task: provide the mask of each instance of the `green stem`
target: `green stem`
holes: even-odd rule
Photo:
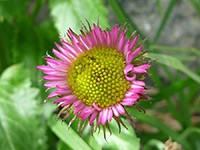
[[[185,93],[184,95],[183,91],[179,91],[181,92],[178,92],[179,96],[179,103],[181,108],[183,123],[184,121],[184,127],[188,127],[192,125],[190,112],[189,108],[189,104],[186,99],[185,97]]]
[[[160,16],[163,17],[164,15],[160,1],[161,0],[156,0],[157,8]]]
[[[174,105],[170,98],[166,98],[165,100],[169,109],[169,110],[173,116],[173,118],[174,116],[176,120],[181,124],[183,124],[183,121],[181,115],[177,110],[177,109]]]
[[[156,44],[161,34],[161,33],[163,30],[170,15],[172,11],[174,6],[175,6],[177,0],[171,0],[171,1],[168,7],[164,16],[164,18],[163,18],[158,30],[154,39],[153,44]]]
[[[200,52],[196,49],[194,48],[188,49],[176,47],[163,46],[159,45],[152,45],[151,44],[150,49],[160,50],[175,51],[181,51],[182,52],[195,54],[200,57]]]

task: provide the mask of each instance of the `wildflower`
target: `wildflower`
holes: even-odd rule
[[[145,82],[143,81],[148,75],[146,70],[151,67],[150,62],[147,58],[142,55],[147,52],[141,52],[142,48],[140,45],[142,42],[136,45],[138,37],[133,34],[128,40],[125,40],[125,35],[128,28],[124,29],[124,24],[122,27],[114,26],[111,31],[101,29],[98,24],[93,24],[93,29],[88,22],[88,28],[83,24],[85,32],[81,29],[81,34],[77,36],[70,28],[67,32],[68,39],[61,39],[62,46],[56,43],[55,44],[59,50],[53,49],[53,52],[57,58],[52,57],[48,54],[46,59],[47,65],[37,66],[37,69],[41,70],[48,75],[43,77],[44,80],[52,80],[45,83],[44,85],[50,89],[55,88],[57,89],[49,95],[45,101],[54,97],[58,97],[58,99],[53,102],[62,108],[58,114],[58,118],[62,114],[64,114],[63,121],[72,114],[75,114],[69,124],[69,128],[73,121],[79,119],[78,129],[81,134],[88,121],[91,128],[91,133],[93,134],[93,130],[95,126],[99,127],[102,126],[105,134],[106,127],[110,132],[109,122],[113,119],[115,119],[121,131],[121,124],[126,128],[120,117],[124,114],[133,124],[133,119],[127,112],[125,107],[135,106],[139,111],[139,107],[134,102],[141,100],[149,100],[149,98],[143,90],[145,89]]]

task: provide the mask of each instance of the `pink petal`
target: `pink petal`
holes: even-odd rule
[[[50,88],[54,88],[58,85],[62,84],[66,84],[66,81],[51,81],[47,82],[43,85]]]
[[[60,59],[64,61],[64,62],[71,63],[72,60],[71,60],[61,53],[54,49],[52,50],[55,55]]]
[[[119,104],[116,104],[115,107],[120,114],[124,114],[125,113],[125,109]]]
[[[73,104],[76,100],[69,100],[65,102],[61,105],[62,107]]]
[[[85,106],[85,104],[83,103],[77,107],[74,111],[74,115],[75,114],[82,110]]]
[[[101,121],[103,125],[105,125],[107,121],[108,117],[108,110],[109,109],[105,108],[104,107],[102,117],[102,121]]]
[[[85,112],[86,109],[87,111],[88,107],[89,106],[85,106],[81,112],[80,112],[78,116],[81,118],[84,116]]]
[[[67,90],[59,89],[55,91],[57,94],[63,94],[61,95],[65,94],[69,94],[72,93],[72,90],[70,89]]]
[[[79,38],[82,43],[87,49],[88,50],[89,50],[91,46],[88,41],[86,41],[84,37],[81,35],[79,35]]]
[[[130,45],[130,49],[131,51],[134,47],[137,41],[138,37],[139,36],[135,36],[133,40],[131,41]]]
[[[82,120],[84,120],[88,118],[94,111],[90,111],[90,112],[85,113],[83,117],[82,116]]]
[[[56,76],[58,77],[54,76],[43,76],[44,81],[45,80],[50,80],[59,81],[63,80],[62,81],[66,79],[66,76]]]
[[[93,102],[93,105],[96,110],[101,111],[101,108],[97,106],[95,102]]]
[[[95,111],[94,112],[91,117],[89,122],[90,126],[94,121],[95,120],[98,113],[99,112]]]
[[[103,113],[102,110],[99,114],[98,120],[96,125],[97,127],[100,123],[102,119],[102,115]]]
[[[113,112],[112,109],[108,109],[108,121],[110,122],[111,121],[113,116]]]
[[[61,41],[61,42],[66,48],[66,52],[68,52],[64,54],[68,55],[66,54],[70,53],[77,57],[78,55],[78,53],[76,49],[70,44],[64,41]]]
[[[134,73],[133,77],[129,77],[128,74],[128,72],[132,71],[134,67],[132,64],[130,64],[126,66],[124,70],[125,78],[130,81],[132,81],[136,79],[136,75]]]
[[[59,88],[64,89],[68,89],[72,88],[68,85],[58,85],[55,87]]]
[[[130,89],[137,90],[138,89],[139,90],[143,90],[145,88],[139,85],[132,84],[130,87],[132,88]]]
[[[58,99],[53,102],[54,104],[59,103],[67,100],[61,98],[59,99]]]
[[[59,45],[55,42],[55,44],[60,51],[67,57],[70,58],[75,59],[75,55],[65,48]]]
[[[81,100],[79,100],[73,104],[73,107],[77,107],[83,103]]]
[[[50,68],[52,67],[46,66],[37,66],[36,68],[42,71],[51,71],[55,69]]]
[[[122,105],[127,106],[131,106],[135,104],[132,102],[121,102]]]
[[[54,97],[58,96],[58,92],[57,94],[55,90],[54,92],[53,92],[50,94],[49,95],[46,100],[47,100]]]
[[[124,34],[124,30],[123,30],[120,35],[119,38],[117,45],[117,49],[118,51],[123,53],[124,42],[125,38]]]
[[[132,81],[132,83],[137,85],[144,86],[146,85],[144,81],[134,80],[136,81]]]
[[[128,40],[127,40],[124,45],[124,47],[123,52],[126,57],[127,52],[130,51],[129,46],[130,41]]]
[[[112,106],[112,108],[113,112],[116,117],[119,117],[119,114],[116,108],[114,107],[116,106]]]
[[[138,98],[133,97],[130,97],[122,99],[122,102],[129,102],[133,103],[133,102],[137,101]]]

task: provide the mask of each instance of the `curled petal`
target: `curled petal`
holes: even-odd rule
[[[134,69],[134,66],[131,64],[130,64],[126,66],[124,70],[125,78],[130,81],[132,81],[136,79],[136,75],[134,73],[132,77],[129,77],[128,74],[130,72]]]
[[[101,111],[101,108],[97,106],[95,102],[93,102],[93,105],[96,110]]]

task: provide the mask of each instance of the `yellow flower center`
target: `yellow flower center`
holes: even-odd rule
[[[68,82],[72,89],[74,94],[88,106],[92,106],[95,101],[96,105],[102,108],[111,106],[119,102],[124,98],[124,94],[129,90],[130,86],[130,82],[125,79],[124,70],[126,63],[124,55],[116,50],[111,48],[99,47],[92,49],[78,57],[72,64],[70,70],[69,68]]]

